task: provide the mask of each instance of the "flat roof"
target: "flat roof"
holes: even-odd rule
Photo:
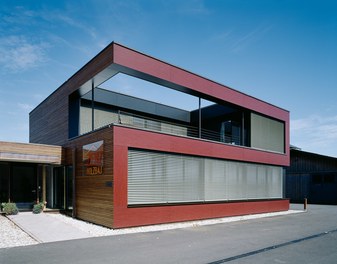
[[[0,141],[0,161],[13,162],[33,163],[48,164],[53,164],[60,165],[62,158],[62,147],[60,146],[49,145],[39,144],[23,143],[13,142],[8,142]]]
[[[65,82],[34,109],[30,112],[32,113],[45,101],[60,89],[68,89],[68,95],[75,92],[82,96],[91,90],[92,87],[97,87],[117,74],[122,73],[188,94],[216,102],[220,100],[226,102],[252,110],[269,116],[270,115],[278,119],[285,120],[289,118],[289,111],[219,83],[158,59],[127,47],[113,41]]]

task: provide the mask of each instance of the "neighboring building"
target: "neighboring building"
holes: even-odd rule
[[[286,170],[286,197],[290,198],[292,202],[303,202],[305,197],[308,199],[308,203],[319,204],[332,204],[337,205],[337,158],[301,151],[300,149],[292,148],[290,150],[290,165]]]
[[[71,210],[75,217],[113,228],[239,215],[289,210],[289,200],[284,198],[284,166],[289,166],[289,112],[225,86],[116,43],[111,43],[39,105],[30,114],[30,142],[62,146],[64,152],[62,163],[64,168],[59,178],[63,179],[63,198],[63,209]],[[119,74],[124,74],[132,78],[138,78],[158,85],[158,89],[165,87],[199,98],[199,108],[188,111],[102,89],[102,83]],[[215,103],[206,107],[200,107],[201,98]],[[68,201],[73,201],[71,206]]]

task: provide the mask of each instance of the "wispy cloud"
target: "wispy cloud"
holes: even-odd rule
[[[48,21],[54,24],[58,24],[60,23],[68,27],[74,28],[86,33],[93,39],[97,39],[97,33],[94,27],[87,23],[84,23],[67,14],[68,13],[63,10],[62,12],[57,10],[53,10],[47,14],[44,12],[40,12],[42,13],[38,14],[43,20]]]
[[[274,27],[271,25],[260,25],[253,29],[243,31],[239,31],[235,28],[231,27],[232,28],[225,28],[221,31],[216,33],[208,40],[217,44],[215,45],[219,45],[219,43],[223,43],[227,48],[227,49],[233,53],[238,53],[248,48],[257,42],[261,41],[265,34],[267,34]]]
[[[179,6],[178,13],[181,13],[189,15],[206,15],[210,14],[210,10],[205,6],[204,1],[200,0],[193,0],[193,1],[186,2],[188,1],[179,1]]]
[[[234,41],[233,42],[231,46],[231,50],[234,52],[239,52],[255,42],[262,38],[264,34],[265,34],[272,29],[272,25],[266,25],[268,26],[262,25],[248,32],[246,32],[240,36]]]
[[[327,116],[325,117],[317,115],[313,115],[308,117],[300,119],[291,120],[290,127],[292,144],[298,147],[319,153],[336,153],[333,155],[337,156],[336,152],[337,144],[337,116]]]
[[[27,112],[31,111],[34,107],[32,105],[25,103],[17,103],[18,108],[22,110]]]
[[[3,28],[7,28],[3,33],[4,38],[0,39],[0,63],[7,69],[14,71],[22,70],[34,67],[45,61],[48,47],[49,49],[65,45],[73,49],[77,49],[86,54],[92,57],[92,50],[82,43],[77,36],[87,36],[88,42],[96,41],[98,37],[97,31],[90,21],[81,19],[81,14],[73,11],[78,7],[68,3],[65,8],[61,9],[57,8],[49,8],[41,7],[33,10],[24,6],[15,6],[12,8],[7,8],[2,14],[0,11],[0,34]]]
[[[0,38],[0,63],[3,67],[7,69],[15,72],[23,70],[27,70],[35,67],[39,65],[47,60],[46,52],[47,44],[42,42],[38,43],[31,42],[24,36],[8,36],[4,38]]]

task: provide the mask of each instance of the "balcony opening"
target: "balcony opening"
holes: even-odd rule
[[[209,100],[203,97],[186,93],[161,85],[140,79],[125,74],[119,73],[112,78],[90,91],[81,96],[71,100],[70,105],[70,137],[78,136],[109,125],[115,124],[181,136],[197,138],[206,140],[247,147],[256,146],[269,147],[270,142],[256,144],[258,137],[255,132],[252,138],[251,121],[254,120],[254,132],[256,128],[256,115],[249,110],[229,103]],[[284,132],[281,125],[277,130],[279,136],[283,138],[280,142],[284,145]],[[276,151],[282,149],[277,146]],[[263,122],[269,125],[270,122]],[[277,139],[274,136],[271,140]]]

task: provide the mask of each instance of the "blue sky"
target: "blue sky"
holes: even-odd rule
[[[0,141],[11,141],[28,142],[29,128],[29,112],[109,43],[115,41],[221,83],[248,94],[289,110],[291,115],[291,143],[307,151],[337,157],[337,0],[215,0],[211,1],[191,0],[142,0],[137,1],[91,0],[24,1],[0,0],[0,120],[1,124]],[[134,89],[131,84],[121,79],[119,91]]]

